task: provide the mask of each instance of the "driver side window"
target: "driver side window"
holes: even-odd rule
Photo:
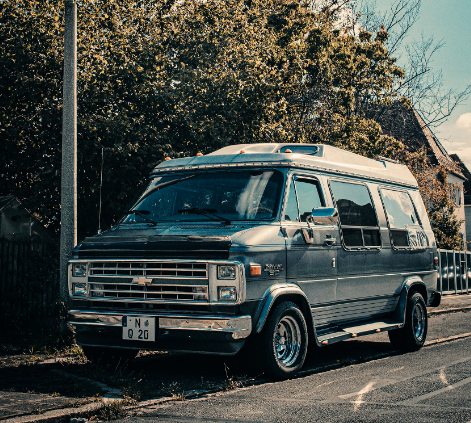
[[[308,217],[312,214],[312,208],[323,207],[324,205],[318,181],[309,179],[304,179],[299,177],[293,176],[291,183],[287,202],[284,215],[284,220],[289,221],[306,222]]]

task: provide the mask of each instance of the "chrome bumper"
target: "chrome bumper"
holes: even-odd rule
[[[70,310],[69,313],[68,323],[74,326],[117,327],[122,327],[122,320],[123,316],[151,317],[158,319],[158,329],[161,331],[184,330],[189,331],[202,331],[206,332],[231,334],[233,340],[245,339],[250,335],[252,328],[251,315],[233,317],[231,316],[203,316],[175,315],[165,315],[131,312],[127,313],[105,312],[94,312],[78,310]]]

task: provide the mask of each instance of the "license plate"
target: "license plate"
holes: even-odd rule
[[[123,332],[122,333],[122,338],[125,340],[150,341],[155,341],[155,318],[127,316],[123,316],[122,323]]]

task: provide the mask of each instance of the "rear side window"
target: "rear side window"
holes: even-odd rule
[[[379,228],[376,213],[368,189],[365,185],[360,184],[336,181],[330,181],[330,185],[337,207],[339,215],[344,243],[346,247],[353,247],[360,248],[381,246]]]
[[[415,245],[419,240],[411,238],[416,238],[418,233],[422,233],[419,220],[411,199],[408,193],[404,191],[380,188],[380,191],[390,230],[391,237],[391,241],[394,247],[401,248],[408,248],[412,246],[411,243]]]

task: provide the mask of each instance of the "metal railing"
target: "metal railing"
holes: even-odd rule
[[[465,294],[469,293],[469,281],[471,277],[471,252],[467,251],[447,250],[439,249],[438,252],[439,263],[438,268],[438,277],[437,281],[438,289],[442,294]]]

